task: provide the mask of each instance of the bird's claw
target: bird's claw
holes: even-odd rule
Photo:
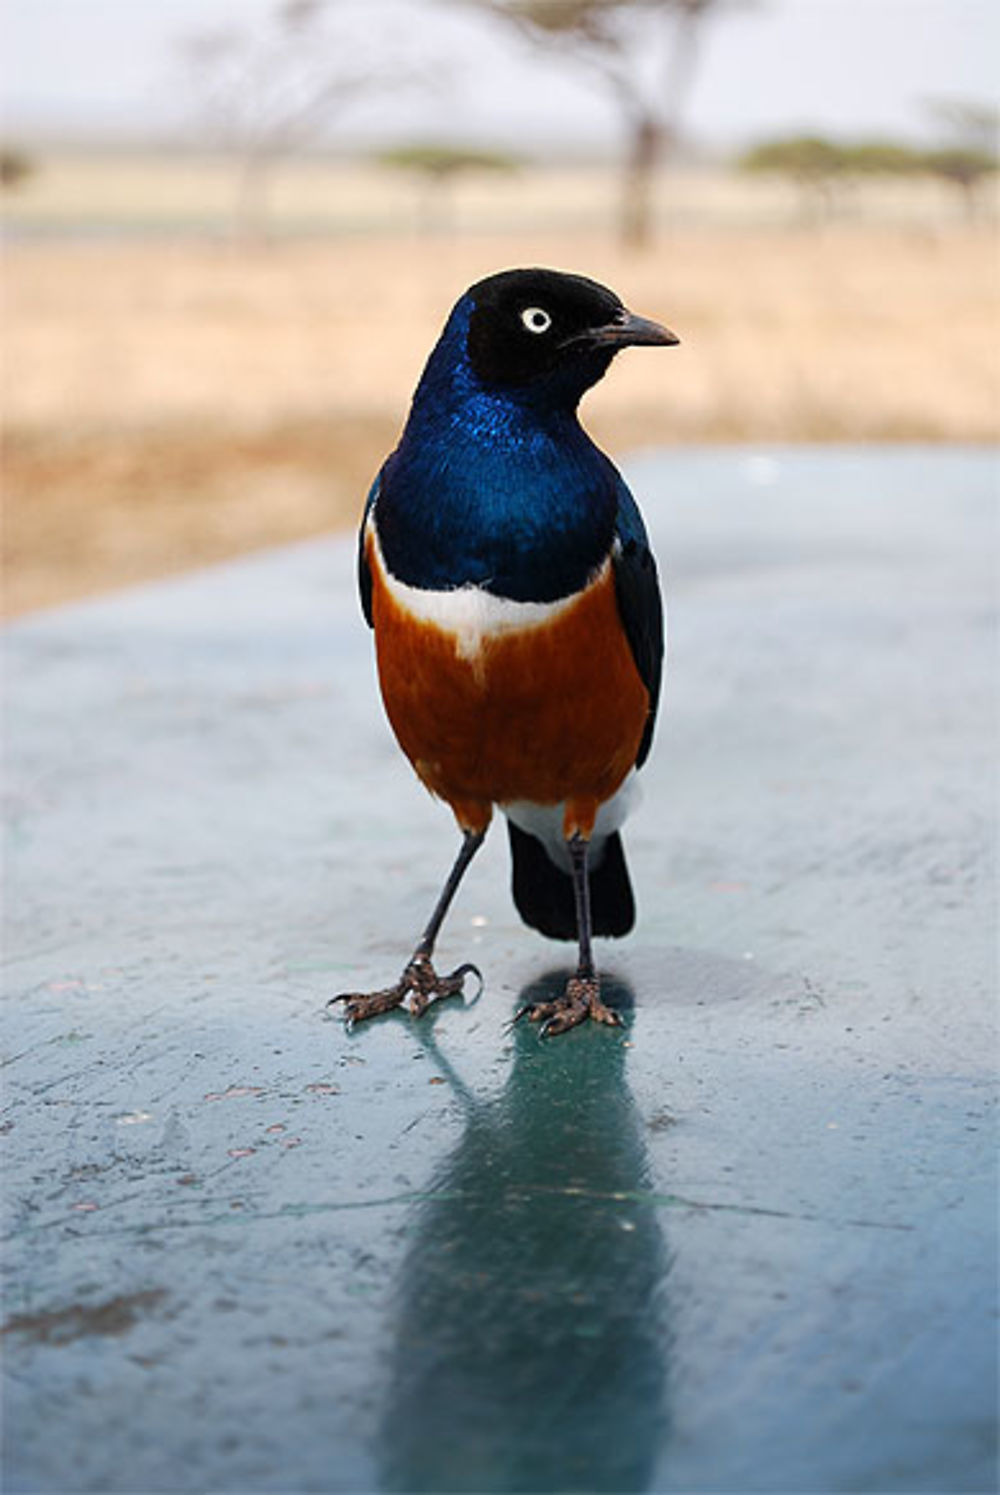
[[[456,995],[464,995],[464,980],[471,974],[477,979],[478,987],[473,1002],[481,995],[484,983],[480,970],[471,962],[464,963],[447,975],[439,976],[427,954],[418,951],[408,963],[399,979],[393,986],[370,993],[342,993],[328,1000],[327,1009],[343,1001],[345,1025],[349,1031],[358,1023],[394,1010],[406,1002],[412,1017],[420,1018],[433,1002]]]
[[[511,1028],[523,1019],[539,1023],[539,1038],[558,1036],[588,1019],[613,1027],[623,1027],[623,1020],[617,1011],[606,1006],[601,999],[599,979],[595,976],[576,976],[571,977],[562,996],[548,1001],[524,1004],[515,1014],[510,1024]]]
[[[446,975],[438,976],[429,957],[419,953],[410,961],[397,984],[400,989],[400,1000],[410,992],[409,1010],[414,1017],[420,1017],[434,1001],[457,995],[464,995],[464,981],[469,974],[476,978],[478,988],[472,1001],[477,1000],[483,989],[484,981],[479,968],[470,962],[463,963]]]

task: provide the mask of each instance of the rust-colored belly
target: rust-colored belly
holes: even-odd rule
[[[648,711],[648,693],[640,678],[619,617],[610,567],[574,602],[559,610],[550,621],[485,637],[472,655],[461,654],[455,635],[434,623],[417,619],[392,597],[373,553],[373,612],[380,683],[386,710],[400,744],[427,788],[450,803],[461,825],[478,830],[488,824],[493,804],[524,800],[540,804],[566,803],[566,833],[589,834],[598,805],[614,794],[634,762]]]

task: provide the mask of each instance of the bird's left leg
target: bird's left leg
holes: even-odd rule
[[[528,1004],[517,1012],[514,1022],[524,1017],[541,1024],[540,1037],[559,1035],[589,1018],[611,1026],[623,1026],[619,1013],[603,1004],[600,994],[600,981],[594,965],[591,940],[591,920],[588,869],[589,840],[577,830],[566,842],[571,861],[579,947],[577,971],[569,980],[562,996],[547,1002]]]
[[[461,994],[466,976],[473,975],[482,983],[481,973],[475,965],[466,962],[447,975],[438,976],[431,959],[438,933],[467,868],[485,839],[486,828],[464,830],[463,842],[426,928],[398,981],[391,987],[369,993],[345,993],[330,999],[327,1006],[343,1001],[347,1027],[395,1009],[409,996],[409,1010],[414,1017],[420,1017],[435,999]]]

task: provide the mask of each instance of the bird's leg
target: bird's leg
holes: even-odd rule
[[[619,1013],[603,1004],[600,994],[600,981],[594,966],[591,941],[591,920],[588,869],[588,841],[576,831],[567,841],[571,862],[579,946],[577,971],[569,980],[562,996],[547,1002],[528,1004],[517,1012],[514,1022],[526,1017],[541,1024],[540,1037],[555,1036],[589,1018],[611,1026],[623,1026]]]
[[[339,1002],[345,1003],[345,1021],[348,1026],[398,1008],[409,995],[409,1010],[414,1017],[420,1017],[435,999],[461,994],[465,976],[474,975],[482,985],[482,975],[474,964],[464,963],[447,975],[439,976],[434,968],[431,958],[438,933],[467,868],[485,839],[486,830],[465,830],[462,844],[426,928],[399,979],[393,986],[370,993],[343,993],[329,1000],[327,1007]]]

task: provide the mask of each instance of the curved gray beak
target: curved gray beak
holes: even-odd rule
[[[610,341],[628,347],[633,345],[648,344],[652,347],[673,348],[680,342],[679,336],[668,327],[661,326],[658,321],[650,321],[648,317],[639,317],[630,311],[625,311],[625,320],[620,326],[608,327],[601,327],[601,332],[611,332]]]
[[[673,331],[654,321],[623,310],[622,314],[614,321],[600,327],[592,328],[569,339],[563,346],[584,341],[590,346],[618,349],[633,345],[672,346],[680,344],[680,339]]]

